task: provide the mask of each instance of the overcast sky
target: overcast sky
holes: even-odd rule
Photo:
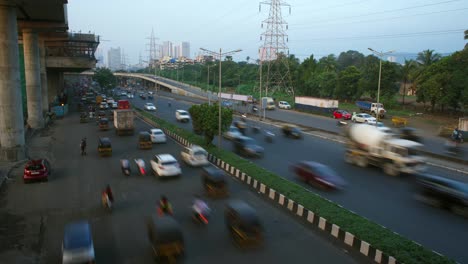
[[[291,14],[287,5],[282,8],[283,19],[288,23],[288,45],[290,53],[302,60],[312,54],[318,58],[332,53],[338,55],[341,51],[356,50],[365,54],[369,54],[368,46],[378,51],[417,52],[428,49],[432,49],[439,53],[449,53],[462,49],[466,42],[463,38],[463,31],[468,29],[468,0],[319,0],[291,0],[282,2],[291,6]],[[259,37],[266,28],[266,23],[262,29],[262,21],[268,18],[270,5],[262,5],[259,11],[260,2],[253,0],[204,0],[200,1],[186,0],[70,0],[68,4],[69,27],[71,31],[92,32],[102,37],[102,41],[99,47],[106,54],[109,47],[120,47],[124,50],[131,64],[137,64],[139,53],[147,61],[149,48],[149,38],[153,28],[159,43],[166,40],[174,42],[189,41],[191,46],[191,57],[198,53],[200,47],[216,51],[229,51],[239,49],[244,50],[234,56],[234,60],[245,60],[247,56],[254,60],[258,58],[258,49],[263,43]]]

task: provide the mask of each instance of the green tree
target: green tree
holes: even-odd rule
[[[403,106],[405,104],[406,88],[408,83],[412,81],[411,79],[413,73],[416,68],[416,65],[414,60],[406,60],[406,58],[403,67],[402,65],[401,71],[401,75],[403,87],[402,102]]]
[[[195,132],[199,134],[203,134],[205,138],[207,145],[211,145],[215,135],[218,135],[219,113],[219,108],[218,104],[209,105],[206,103],[199,105],[192,105],[188,110],[191,115],[192,119],[192,125]],[[227,130],[232,122],[233,118],[233,111],[230,109],[225,107],[221,107],[221,133]]]
[[[359,81],[361,77],[360,71],[354,66],[349,66],[338,74],[337,88],[335,92],[335,96],[339,99],[349,100],[353,100],[358,99],[361,95],[359,88]]]
[[[418,53],[417,59],[416,59],[418,63],[424,67],[427,67],[441,59],[441,55],[437,53],[434,52],[434,50],[429,50],[429,49]]]
[[[330,55],[321,58],[318,63],[318,67],[321,71],[330,72],[336,72],[338,63],[336,58],[334,54],[330,54]]]
[[[117,82],[116,78],[110,69],[106,68],[97,68],[96,70],[95,68],[93,79],[99,84],[101,88],[107,89],[111,89],[115,87]]]
[[[337,60],[338,68],[341,70],[345,69],[350,66],[355,66],[358,68],[360,68],[364,60],[365,56],[361,53],[357,51],[349,50],[350,51],[340,53]]]

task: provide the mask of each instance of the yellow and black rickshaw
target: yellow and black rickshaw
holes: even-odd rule
[[[212,166],[205,166],[202,170],[201,177],[202,175],[202,183],[206,192],[208,196],[217,198],[220,197],[225,197],[229,196],[228,187],[225,172],[220,169],[216,167]]]
[[[230,233],[233,240],[236,245],[241,248],[259,246],[263,244],[263,229],[255,210],[246,203],[242,201],[236,200],[238,201],[230,201],[227,205],[225,211],[225,221]]]
[[[106,118],[101,118],[99,121],[99,129],[102,130],[108,130],[109,128],[109,120]]]
[[[87,123],[88,121],[88,114],[85,112],[81,112],[80,115],[80,123]]]
[[[98,152],[100,156],[112,156],[112,148],[110,139],[107,137],[101,137],[99,138],[98,147]]]
[[[152,149],[152,144],[151,135],[148,133],[150,132],[140,132],[138,136],[138,144],[140,149]]]
[[[184,254],[184,241],[183,236],[180,225],[176,221],[175,219],[169,216],[164,216],[160,217],[156,215],[154,215],[147,218],[147,230],[150,243],[154,254],[158,261],[166,261],[170,263],[176,263],[177,257]]]

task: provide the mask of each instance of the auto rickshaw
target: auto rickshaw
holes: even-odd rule
[[[160,217],[156,215],[153,215],[147,218],[147,230],[150,243],[154,254],[158,261],[166,260],[170,263],[176,263],[177,257],[184,254],[184,241],[183,236],[180,225],[176,221],[175,219],[169,216],[164,216]]]
[[[245,122],[241,121],[236,121],[233,123],[235,127],[237,127],[242,134],[245,135],[247,127],[247,124]]]
[[[220,169],[216,167],[212,166],[203,167],[201,175],[202,177],[202,183],[208,196],[216,198],[229,196],[228,187],[225,172]]]
[[[289,125],[284,125],[282,128],[283,135],[286,137],[291,137],[297,139],[301,139],[302,137],[302,132],[298,127]]]
[[[99,120],[102,118],[105,118],[106,117],[106,113],[103,111],[98,111],[97,116],[96,122],[99,124]]]
[[[227,205],[225,211],[225,221],[228,229],[234,242],[238,247],[242,248],[256,246],[260,246],[263,242],[263,229],[255,210],[246,203],[242,201],[230,201]]]
[[[152,144],[151,135],[147,132],[140,132],[138,136],[138,144],[140,149],[152,149]]]
[[[110,139],[107,137],[101,137],[99,138],[98,147],[98,152],[100,156],[112,156],[112,148]]]
[[[99,121],[99,129],[102,130],[108,130],[109,128],[109,120],[106,118],[101,118]]]
[[[88,121],[88,114],[85,112],[81,112],[80,115],[80,123],[87,123]]]

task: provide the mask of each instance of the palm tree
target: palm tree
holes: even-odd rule
[[[414,60],[406,60],[406,58],[403,66],[402,69],[403,93],[402,100],[402,102],[403,106],[405,104],[406,86],[408,81],[410,81],[413,70],[416,68],[416,65]]]
[[[465,30],[464,33],[464,39],[467,40],[468,40],[468,30]],[[466,45],[465,43],[465,48],[467,48],[468,46],[468,42]]]
[[[441,55],[437,53],[434,53],[434,50],[428,50],[425,50],[419,53],[418,54],[416,61],[423,66],[426,67],[437,61],[441,59]]]

